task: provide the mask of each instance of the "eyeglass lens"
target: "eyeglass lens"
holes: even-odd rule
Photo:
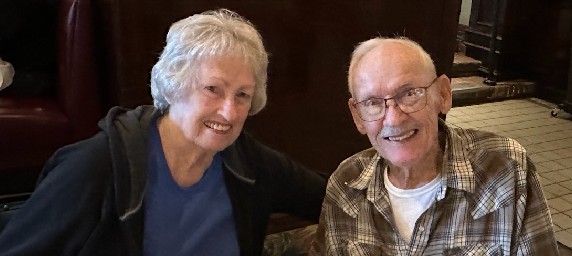
[[[375,121],[381,119],[385,114],[387,106],[387,100],[394,99],[396,103],[397,107],[399,107],[402,112],[407,113],[412,113],[420,110],[424,108],[426,104],[426,92],[427,88],[419,87],[421,88],[415,88],[395,96],[395,97],[386,99],[380,98],[373,98],[357,103],[356,106],[361,119],[365,121]]]

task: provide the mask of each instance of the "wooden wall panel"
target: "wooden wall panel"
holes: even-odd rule
[[[414,0],[405,1],[389,0],[330,1],[314,0],[307,1],[213,0],[206,1],[154,0],[98,0],[98,37],[101,47],[99,65],[104,68],[102,76],[105,81],[109,105],[135,106],[139,104],[150,104],[149,85],[150,70],[162,49],[166,33],[171,23],[187,16],[207,10],[222,7],[236,11],[254,23],[261,33],[270,54],[269,79],[269,104],[261,113],[247,121],[246,129],[271,146],[287,153],[308,166],[329,172],[333,171],[341,161],[352,154],[370,146],[367,138],[356,131],[347,106],[348,97],[346,71],[352,50],[358,42],[377,36],[405,35],[419,41],[435,59],[438,73],[450,73],[456,41],[456,31],[461,0],[438,0],[434,1]]]

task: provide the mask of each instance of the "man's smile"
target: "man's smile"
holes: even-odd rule
[[[401,134],[396,135],[392,136],[383,137],[384,140],[393,141],[402,141],[408,139],[417,133],[417,129],[413,129],[413,130],[408,131]]]

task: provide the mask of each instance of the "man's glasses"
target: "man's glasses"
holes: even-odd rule
[[[413,113],[421,110],[427,105],[427,89],[433,85],[437,78],[435,78],[428,86],[413,88],[396,95],[390,98],[379,98],[373,97],[360,102],[355,103],[354,105],[360,118],[364,121],[376,121],[382,119],[385,115],[387,108],[387,100],[394,99],[397,105],[403,113]]]

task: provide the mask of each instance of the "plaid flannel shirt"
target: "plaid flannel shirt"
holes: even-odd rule
[[[324,255],[542,255],[559,255],[554,235],[550,213],[533,164],[528,157],[524,148],[515,140],[480,131],[449,127],[441,119],[438,128],[446,134],[442,180],[434,202],[417,220],[410,241],[405,241],[399,234],[393,219],[388,193],[384,187],[382,172],[387,164],[373,148],[358,153],[343,161],[330,178],[328,183],[316,238],[311,250],[311,254]]]

